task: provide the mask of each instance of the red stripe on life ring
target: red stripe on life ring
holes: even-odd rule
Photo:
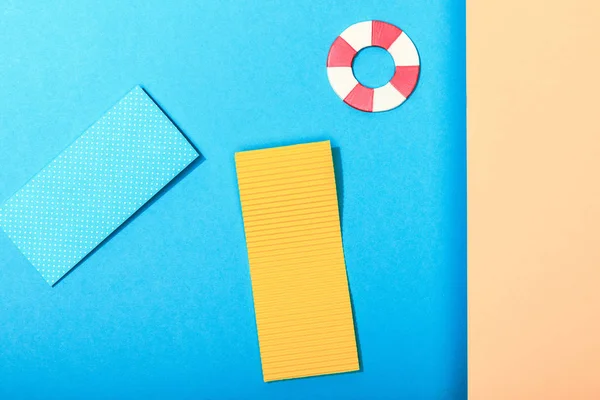
[[[405,98],[408,98],[415,88],[419,77],[420,66],[397,66],[395,73],[390,82]]]
[[[357,109],[368,112],[372,112],[373,108],[374,89],[366,87],[360,84],[357,84],[352,91],[348,94],[344,100],[347,104]]]
[[[391,24],[385,22],[379,21],[372,21],[372,45],[375,46],[381,47],[387,50],[391,45],[402,33],[401,29]]]
[[[331,46],[328,56],[327,61],[327,67],[352,67],[352,62],[356,54],[356,50],[345,41],[342,37],[338,36]]]

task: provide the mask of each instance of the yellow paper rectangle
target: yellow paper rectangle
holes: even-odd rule
[[[264,380],[269,381],[359,370],[359,366],[341,235],[334,173],[330,143],[326,141],[313,143],[236,153],[236,164],[249,259]]]

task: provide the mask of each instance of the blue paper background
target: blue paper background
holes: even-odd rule
[[[48,1],[4,0],[0,7],[0,201],[5,201],[135,85],[141,84],[205,157],[54,288],[50,288],[4,234],[0,236],[0,399],[94,398],[271,399],[466,399],[466,190],[465,13],[463,0],[431,0],[326,2],[317,0],[291,1]],[[343,236],[363,371],[355,373],[263,384],[253,311],[251,289],[233,159],[234,151],[331,138],[341,157]],[[350,24],[367,19],[384,19],[406,30],[419,49],[423,70],[415,94],[401,108],[382,114],[361,113],[340,102],[327,82],[325,62],[330,43]]]

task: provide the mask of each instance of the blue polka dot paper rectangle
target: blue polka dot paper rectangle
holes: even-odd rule
[[[193,161],[200,155],[140,87],[136,87],[84,133],[68,148],[32,179],[0,208],[0,225],[20,250],[37,269],[49,284],[53,285]]]

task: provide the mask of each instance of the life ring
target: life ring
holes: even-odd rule
[[[407,34],[394,25],[385,22],[372,20],[361,22],[352,25],[342,32],[335,40],[330,48],[327,60],[327,70],[329,82],[337,95],[347,104],[357,109],[367,112],[379,112],[393,109],[404,103],[416,87],[420,71],[420,61],[418,52],[414,44]],[[354,75],[352,67],[354,58],[359,51],[370,46],[380,47],[390,52],[395,64],[395,72],[389,83],[377,88],[369,88],[358,82]]]

